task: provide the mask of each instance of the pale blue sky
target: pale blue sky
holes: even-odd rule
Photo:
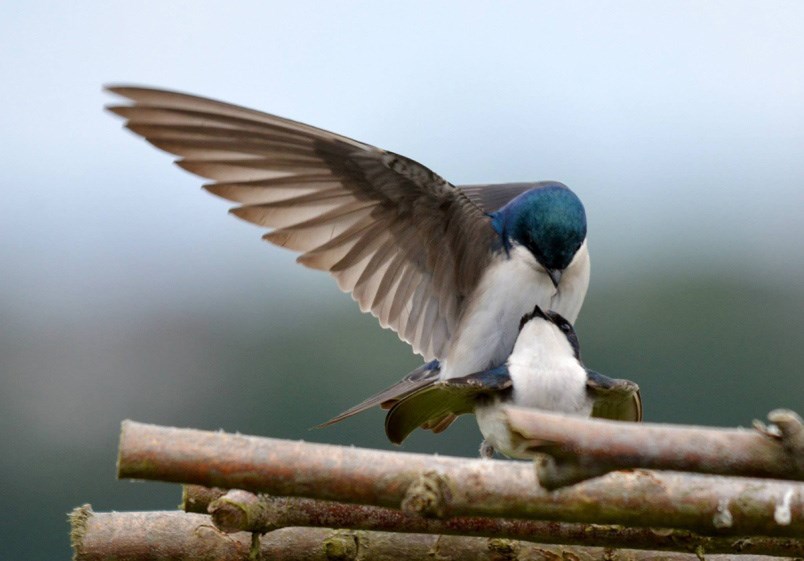
[[[0,177],[3,196],[0,247],[12,308],[69,312],[110,302],[193,302],[233,282],[270,285],[280,293],[300,279],[324,287],[330,280],[292,265],[292,256],[259,241],[260,230],[225,216],[227,204],[197,191],[200,181],[170,165],[170,159],[120,129],[120,123],[100,109],[112,99],[100,91],[102,83],[135,83],[179,89],[247,105],[321,126],[414,157],[456,183],[557,179],[570,185],[584,200],[589,214],[595,283],[617,278],[624,271],[661,267],[655,247],[701,267],[710,259],[747,262],[769,281],[775,271],[802,271],[804,156],[804,5],[800,2],[695,1],[657,2],[269,2],[6,2],[0,5],[0,148],[4,163]]]

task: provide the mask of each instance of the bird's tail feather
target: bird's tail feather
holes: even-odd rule
[[[439,379],[440,365],[437,360],[423,365],[410,373],[401,380],[390,387],[366,399],[360,403],[337,415],[331,419],[312,428],[323,428],[346,419],[371,408],[378,406],[389,409],[402,399],[434,383]]]

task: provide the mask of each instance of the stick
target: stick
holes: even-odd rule
[[[536,561],[553,561],[557,559],[628,561],[647,561],[659,558],[670,561],[694,561],[699,558],[695,554],[617,550],[571,546],[555,546],[531,544],[512,540],[415,534],[333,530],[317,528],[286,528],[261,536],[247,533],[223,534],[211,526],[207,516],[177,512],[93,513],[88,504],[71,513],[72,541],[76,561],[243,561],[247,559],[282,559],[288,561],[341,561],[368,560],[387,561],[404,559],[408,561],[513,561],[517,559]],[[779,561],[778,557],[740,556],[740,561]]]
[[[393,509],[301,498],[258,496],[245,491],[213,489],[190,485],[183,488],[183,506],[185,510],[211,514],[213,523],[223,532],[246,531],[263,533],[277,528],[297,526],[345,528],[345,529],[492,537],[541,543],[652,550],[768,555],[804,557],[804,541],[790,538],[748,537],[704,537],[685,530],[642,528],[492,518],[460,517],[441,520],[423,517]]]
[[[688,529],[704,535],[758,535],[799,537],[804,535],[804,487],[801,483],[640,471],[629,473],[618,472],[556,492],[547,492],[538,485],[531,463],[466,459],[361,449],[157,426],[125,421],[122,428],[118,466],[118,476],[242,489],[282,496],[297,496],[403,509],[431,516],[485,516]]]
[[[505,412],[509,429],[524,441],[530,451],[547,454],[550,458],[537,467],[540,484],[549,489],[572,484],[616,470],[632,468],[660,469],[724,475],[757,477],[804,481],[804,447],[795,444],[794,438],[802,438],[801,419],[792,412],[774,411],[768,416],[786,421],[778,433],[745,429],[726,429],[657,424],[635,424],[576,417],[517,407],[507,407]]]

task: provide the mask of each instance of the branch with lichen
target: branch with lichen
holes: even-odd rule
[[[282,496],[294,496],[394,508],[435,517],[482,516],[683,529],[706,535],[801,537],[804,533],[804,483],[649,471],[617,472],[550,493],[539,485],[531,462],[478,460],[371,450],[158,426],[125,421],[122,427],[118,465],[118,476],[231,488]]]
[[[237,490],[210,489],[193,485],[183,487],[182,508],[188,512],[209,513],[215,526],[224,533],[241,531],[263,533],[286,527],[322,527],[343,529],[492,537],[548,544],[578,545],[613,548],[716,553],[747,554],[804,557],[804,540],[766,537],[706,537],[684,530],[644,528],[626,528],[619,526],[476,517],[459,517],[443,519],[427,518],[395,509],[294,497],[274,497]]]
[[[76,509],[70,516],[71,536],[75,561],[180,561],[189,560],[241,561],[245,559],[283,559],[289,561],[351,561],[356,559],[426,561],[439,560],[498,561],[525,559],[536,561],[552,561],[559,559],[629,561],[647,561],[659,558],[670,561],[697,561],[699,554],[607,549],[589,547],[544,545],[505,539],[342,530],[319,528],[289,528],[279,529],[262,536],[243,532],[228,534],[217,531],[205,515],[170,512],[94,513],[88,505]],[[767,561],[778,558],[748,555],[740,558],[744,561]]]
[[[769,414],[770,426],[758,425],[757,429],[726,429],[660,424],[637,424],[576,417],[517,407],[506,407],[504,413],[508,427],[522,447],[544,456],[537,463],[537,473],[542,486],[551,489],[573,484],[617,470],[639,468],[693,472],[711,474],[804,481],[804,431],[801,418],[792,411],[776,410]]]

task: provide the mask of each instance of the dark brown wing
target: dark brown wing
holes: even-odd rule
[[[342,136],[284,118],[204,98],[169,91],[132,87],[109,87],[109,91],[132,100],[132,105],[112,106],[109,110],[125,118],[127,127],[157,147],[178,156],[179,167],[214,181],[204,186],[212,193],[242,204],[231,211],[239,217],[272,230],[263,237],[270,242],[299,252],[299,263],[331,273],[343,291],[351,293],[363,312],[370,312],[427,359],[442,357],[456,326],[467,296],[472,292],[489,261],[496,236],[484,211],[464,194],[429,169],[409,159]]]

